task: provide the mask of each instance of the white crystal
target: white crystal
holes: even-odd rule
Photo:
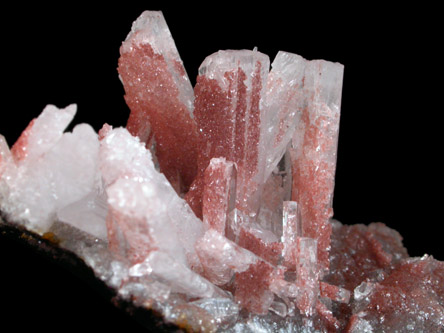
[[[295,298],[299,296],[300,294],[300,287],[294,283],[287,281],[279,279],[274,279],[270,285],[270,289],[274,294],[283,299],[288,298]]]
[[[203,235],[204,227],[201,221],[196,217],[183,199],[179,197],[164,175],[156,170],[152,161],[150,152],[138,138],[131,135],[126,129],[118,128],[107,132],[101,143],[100,152],[101,170],[105,185],[110,185],[105,189],[108,196],[108,202],[117,221],[121,220],[120,229],[124,230],[128,242],[132,243],[134,247],[145,246],[162,249],[179,261],[192,267],[199,266],[199,261],[195,252],[194,245],[197,239]]]
[[[279,242],[279,239],[274,232],[265,229],[260,225],[256,223],[251,223],[249,227],[245,228],[245,230],[246,230],[257,238],[261,240],[265,243],[270,243]]]
[[[272,231],[277,237],[281,237],[283,232],[282,217],[283,211],[282,202],[285,200],[289,200],[291,195],[291,187],[286,186],[287,180],[287,176],[277,168],[268,178],[263,186],[260,211],[256,221],[264,229]]]
[[[86,124],[77,125],[71,133],[61,133],[74,114],[75,106],[60,110],[50,106],[34,121],[34,125],[29,129],[26,147],[26,152],[16,164],[11,161],[1,176],[1,210],[7,214],[11,220],[23,223],[33,230],[42,233],[46,231],[54,221],[58,210],[86,196],[97,184],[99,180],[98,169],[98,138],[92,127]]]
[[[53,105],[47,105],[39,116],[35,120],[28,133],[27,143],[28,144],[18,149],[25,150],[20,153],[25,157],[21,163],[27,161],[32,161],[37,158],[38,158],[50,150],[61,138],[66,128],[71,122],[76,114],[77,108],[77,104],[72,104],[62,110]]]
[[[106,193],[98,190],[94,190],[86,196],[79,200],[71,204],[64,207],[57,212],[57,216],[60,221],[70,224],[94,236],[106,241],[107,237],[106,219],[108,211],[107,200]]]
[[[199,68],[199,75],[204,75],[209,79],[213,79],[217,81],[220,87],[224,90],[229,90],[229,83],[225,76],[227,72],[237,71],[239,68],[246,74],[247,74],[244,82],[247,87],[251,87],[252,76],[251,73],[254,73],[256,69],[257,63],[261,63],[261,70],[262,86],[266,87],[266,80],[268,73],[270,61],[268,56],[260,52],[248,50],[221,50],[206,57]],[[235,108],[233,105],[233,111]]]
[[[0,209],[6,209],[5,205],[1,203],[7,200],[10,194],[10,183],[13,177],[15,177],[17,170],[15,163],[14,163],[12,155],[6,140],[3,135],[0,135]]]
[[[293,148],[296,150],[298,158],[301,154],[310,154],[305,159],[318,159],[318,155],[323,156],[326,162],[336,164],[337,143],[339,126],[339,118],[341,102],[343,73],[344,69],[343,65],[322,60],[306,61],[304,77],[304,106],[309,108],[308,115],[308,123],[299,122],[293,137]],[[310,148],[304,140],[304,136],[309,125],[321,128],[322,137],[317,138],[320,145],[323,142],[328,143],[331,139],[334,143],[326,145],[322,150]]]
[[[219,325],[227,325],[235,323],[238,317],[239,313],[239,306],[230,299],[228,298],[208,298],[195,301],[190,303],[198,306],[204,309],[212,315]]]
[[[6,167],[6,165],[10,163],[12,160],[12,156],[8,145],[3,135],[0,135],[0,177],[3,172],[3,171]]]
[[[357,321],[355,321],[350,329],[350,333],[373,333],[374,331],[370,322],[362,318],[358,318]]]
[[[256,263],[259,259],[256,255],[233,242],[223,236],[214,229],[209,229],[204,235],[204,236],[197,241],[196,246],[200,259],[203,263],[204,269],[210,270],[211,273],[217,281],[216,276],[222,280],[221,284],[227,283],[231,277],[230,272],[242,272],[248,269],[252,263]]]
[[[126,176],[131,176],[142,181],[146,181],[151,180],[154,174],[151,170],[155,169],[150,151],[146,149],[144,144],[137,138],[132,136],[125,128],[118,128],[114,129],[110,128],[100,142],[100,150],[99,154],[100,162],[100,168],[105,187],[115,182],[119,177]]]
[[[349,303],[351,295],[351,293],[349,290],[342,288],[339,287],[339,290],[337,296],[337,301],[345,304]]]
[[[287,315],[287,307],[285,303],[277,301],[273,301],[269,309],[271,311],[275,313],[281,317],[285,318]]]
[[[142,265],[145,265],[147,274],[152,274],[171,286],[172,291],[184,293],[192,297],[203,297],[207,298],[218,297],[229,297],[226,293],[198,274],[194,272],[182,263],[169,255],[161,251],[152,251]],[[129,270],[134,272],[134,267]],[[138,269],[140,275],[140,266]]]
[[[163,302],[167,301],[170,295],[171,289],[167,285],[155,280],[151,280],[147,282],[130,282],[123,285],[118,291],[120,296],[126,299],[132,299],[137,303],[141,303],[143,306],[143,301],[147,301],[151,299],[158,301]]]
[[[371,294],[375,287],[375,284],[373,283],[363,281],[359,286],[358,286],[354,289],[354,293],[353,295],[355,300],[358,301],[362,300]]]
[[[178,233],[168,215],[168,201],[163,200],[168,197],[168,193],[162,192],[153,181],[144,182],[140,182],[133,178],[128,179],[124,178],[119,178],[111,185],[106,190],[111,211],[113,216],[115,215],[120,228],[124,232],[126,242],[137,251],[138,247],[147,249],[134,254],[138,256],[145,256],[150,249],[158,248],[163,250],[185,265],[187,262],[186,254]],[[124,242],[121,247],[126,248]]]
[[[300,118],[303,98],[302,93],[303,81],[305,66],[305,59],[298,55],[286,52],[279,51],[272,64],[272,68],[268,76],[265,96],[262,99],[262,109],[263,115],[261,121],[262,125],[261,141],[262,157],[265,161],[264,182],[269,177],[282,158],[291,139],[296,126]]]
[[[297,241],[297,237],[301,235],[301,231],[300,214],[299,210],[298,203],[294,201],[283,201],[283,216],[282,220],[283,228],[283,233],[281,239],[283,246],[283,256],[286,261],[292,265],[296,265],[296,259],[295,254]]]

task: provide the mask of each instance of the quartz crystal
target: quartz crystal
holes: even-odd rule
[[[307,60],[296,54],[280,51],[270,65],[268,56],[256,50],[222,50],[209,55],[200,66],[196,84],[193,90],[161,11],[146,11],[136,20],[121,47],[118,68],[130,114],[126,128],[115,128],[105,123],[97,134],[88,124],[79,124],[70,132],[64,132],[75,115],[75,104],[63,109],[50,105],[28,125],[11,149],[0,134],[0,206],[2,219],[0,227],[16,228],[45,241],[57,239],[52,245],[73,253],[94,271],[95,276],[114,291],[116,298],[151,311],[165,324],[189,331],[229,332],[444,332],[444,264],[427,255],[410,259],[399,234],[381,223],[348,226],[332,219],[332,209],[343,73],[343,65],[323,60]]]

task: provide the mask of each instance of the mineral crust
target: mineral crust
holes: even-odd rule
[[[18,228],[26,228],[35,233],[29,238],[57,239],[57,246],[78,256],[123,300],[161,315],[166,322],[188,331],[263,332],[444,332],[444,264],[427,255],[421,258],[410,258],[399,234],[381,223],[348,226],[332,219],[332,204],[342,85],[343,65],[322,60],[308,61],[298,55],[280,51],[270,66],[268,56],[255,50],[222,50],[207,57],[200,67],[196,85],[193,91],[162,13],[146,11],[137,19],[122,46],[118,69],[125,91],[125,98],[131,111],[126,128],[114,128],[107,124],[97,133],[87,124],[76,125],[72,132],[64,132],[76,113],[75,104],[62,110],[50,105],[26,128],[10,150],[4,137],[0,136],[0,208],[3,217]]]

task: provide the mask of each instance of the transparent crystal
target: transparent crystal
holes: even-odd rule
[[[208,298],[191,302],[190,304],[196,305],[204,309],[211,314],[218,324],[226,326],[230,325],[235,323],[238,317],[239,313],[239,306],[231,300],[227,298]]]

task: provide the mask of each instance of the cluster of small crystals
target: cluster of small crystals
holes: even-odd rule
[[[63,133],[77,111],[74,104],[62,110],[50,105],[31,122],[11,149],[0,135],[0,209],[6,218],[41,234],[52,232],[61,240],[60,245],[74,252],[93,268],[97,276],[116,289],[121,297],[162,313],[165,319],[187,329],[199,331],[256,332],[314,332],[439,331],[444,328],[444,264],[430,257],[409,258],[399,234],[382,224],[346,226],[331,219],[343,69],[342,65],[321,60],[308,61],[297,55],[280,51],[271,64],[267,56],[255,50],[226,50],[209,55],[201,65],[194,90],[191,85],[162,13],[146,11],[134,23],[130,33],[122,45],[118,69],[131,112],[126,128],[113,128],[106,123],[98,134],[87,124],[77,125],[72,132]]]

